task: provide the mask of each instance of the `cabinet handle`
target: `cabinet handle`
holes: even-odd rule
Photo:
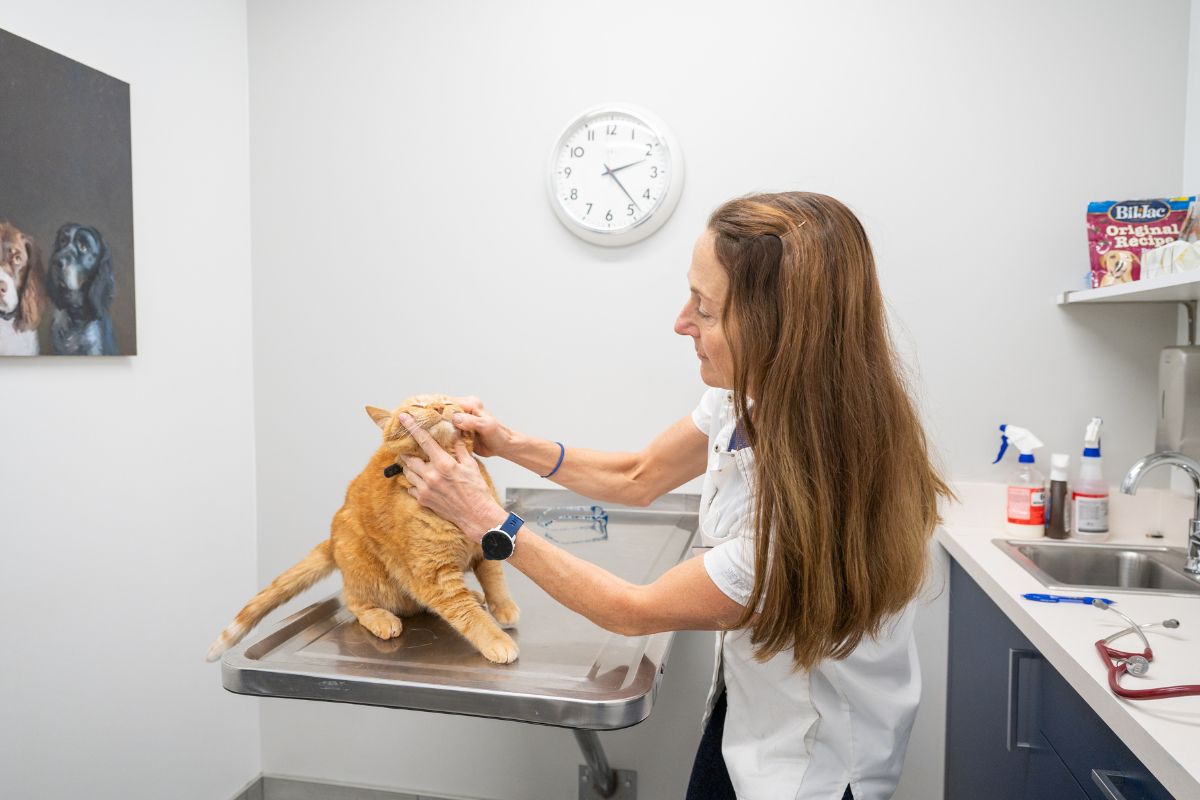
[[[1018,714],[1021,696],[1020,685],[1020,663],[1024,660],[1036,660],[1039,654],[1034,650],[1009,648],[1008,688],[1008,699],[1006,737],[1006,744],[1008,752],[1015,752],[1019,750],[1034,750],[1032,743],[1019,741],[1018,726]]]
[[[1133,784],[1139,783],[1137,776],[1122,772],[1093,769],[1091,773],[1092,780],[1099,788],[1107,800],[1126,800],[1125,796],[1115,784],[1112,779],[1117,778]]]

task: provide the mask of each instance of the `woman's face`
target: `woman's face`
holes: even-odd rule
[[[713,232],[706,230],[696,242],[688,275],[690,297],[677,318],[674,327],[675,332],[692,338],[700,364],[701,377],[706,385],[717,388],[733,388],[733,369],[731,353],[721,321],[728,285],[727,274],[716,258]]]

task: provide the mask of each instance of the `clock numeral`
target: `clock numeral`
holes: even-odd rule
[[[636,136],[636,128],[631,128],[630,132],[631,134],[631,140],[635,140]]]
[[[617,125],[606,125],[606,135],[611,136],[616,135],[617,131]]]
[[[564,175],[566,178],[570,178],[572,171],[570,167],[564,167],[562,171]]]
[[[627,204],[627,216],[634,216],[635,212],[635,207],[633,203]]]
[[[651,171],[651,178],[657,178],[659,171],[658,166],[652,166]]]
[[[593,204],[589,202],[590,203],[586,203],[587,209],[584,215],[585,219],[586,218],[592,209]]]
[[[612,222],[613,218],[612,210],[610,209],[609,209],[606,214],[605,217],[606,221]]]
[[[646,154],[647,158],[648,157],[652,155],[653,145],[654,144],[648,144]]]
[[[571,153],[572,157],[576,158],[580,158],[584,156],[585,152],[584,148],[581,146],[577,146],[571,149]]]
[[[578,200],[578,191],[576,188],[572,188],[570,192],[570,200]]]
[[[595,129],[588,129],[587,139],[590,141],[594,141],[595,137]]]
[[[648,188],[642,195],[645,199],[650,200],[652,199],[650,195],[650,191]]]

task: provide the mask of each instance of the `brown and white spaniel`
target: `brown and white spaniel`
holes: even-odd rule
[[[36,243],[32,239],[10,224],[0,222],[0,356],[13,355],[35,355],[39,353],[38,328],[45,303],[44,270]]]

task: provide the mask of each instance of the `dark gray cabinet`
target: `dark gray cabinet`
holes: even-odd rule
[[[945,800],[1167,800],[1171,797],[1086,703],[1041,655],[957,562],[951,558],[948,689]]]

